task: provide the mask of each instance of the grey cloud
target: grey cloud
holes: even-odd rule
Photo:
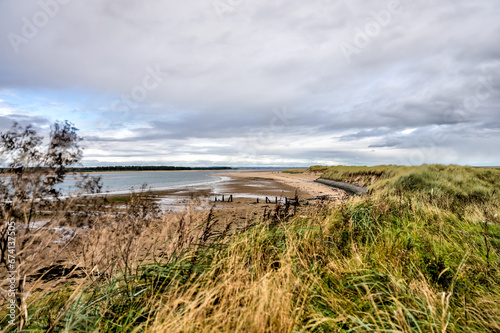
[[[365,130],[357,132],[352,134],[346,135],[339,137],[340,141],[350,141],[357,140],[361,138],[366,138],[377,137],[386,135],[390,134],[394,131],[393,129],[383,128],[375,128],[373,129]]]
[[[84,95],[81,107],[73,112],[77,117],[103,123],[99,126],[80,126],[89,150],[99,150],[99,161],[106,163],[104,150],[114,159],[142,156],[155,159],[155,144],[165,144],[165,152],[193,154],[193,160],[213,161],[205,156],[210,154],[239,163],[249,163],[239,158],[241,146],[254,145],[262,162],[270,156],[308,164],[309,160],[337,163],[391,163],[398,153],[404,156],[423,149],[426,161],[456,162],[458,156],[480,160],[481,152],[488,156],[499,140],[500,70],[500,45],[497,41],[500,30],[500,3],[494,0],[468,1],[402,1],[402,13],[392,16],[390,22],[347,62],[341,50],[342,42],[354,45],[357,32],[374,20],[373,13],[388,9],[388,1],[335,0],[289,1],[242,1],[221,18],[211,1],[195,0],[183,3],[157,1],[110,0],[102,2],[72,2],[60,6],[59,12],[15,53],[6,35],[11,32],[21,34],[23,16],[29,19],[41,8],[37,2],[0,1],[0,87],[34,93],[76,91]],[[159,66],[164,74],[158,87],[147,91],[147,98],[123,113],[112,108],[113,103],[142,83],[149,67]],[[294,112],[294,117],[278,130],[270,128],[274,110],[284,107]],[[448,150],[449,155],[440,155],[426,143],[431,135],[448,138],[430,145]],[[94,107],[93,98],[111,100],[98,109]],[[130,141],[145,148],[126,152]],[[26,122],[44,125],[43,119],[27,118]],[[60,119],[71,119],[72,113],[60,114]],[[491,85],[478,88],[485,77]],[[193,149],[193,141],[207,148]],[[22,112],[37,112],[26,105]],[[410,134],[400,134],[406,129],[414,129]],[[2,125],[11,120],[1,116]],[[308,147],[304,150],[296,141]]]
[[[45,118],[39,116],[17,115],[8,115],[4,116],[0,116],[0,132],[4,132],[9,130],[15,122],[21,126],[24,127],[31,125],[38,131],[45,131],[40,126],[45,126],[49,124],[49,120]]]
[[[385,141],[385,143],[376,144],[372,144],[367,147],[371,148],[378,148],[393,147],[397,146],[401,144],[401,140],[399,139],[389,139]]]

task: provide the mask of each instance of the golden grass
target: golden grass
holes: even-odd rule
[[[71,331],[170,332],[491,332],[500,331],[500,243],[499,198],[496,188],[500,185],[499,170],[449,166],[395,167],[384,166],[369,170],[345,167],[325,170],[325,176],[345,181],[358,178],[371,186],[371,195],[349,199],[340,204],[324,202],[302,209],[297,216],[286,216],[271,220],[257,219],[254,226],[232,233],[215,231],[211,216],[187,213],[182,220],[168,221],[163,217],[115,238],[112,231],[105,231],[89,246],[96,246],[94,257],[110,255],[103,268],[114,262],[118,266],[107,275],[101,274],[91,282],[88,278],[78,284],[33,294],[28,311],[31,316],[26,326],[36,331],[51,329]],[[122,243],[131,242],[133,249],[146,244],[163,244],[168,247],[165,253],[151,250],[147,259],[135,254],[128,259],[130,270],[119,256],[124,253]],[[126,238],[139,232],[138,241]]]

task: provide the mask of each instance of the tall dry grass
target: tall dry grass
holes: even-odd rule
[[[239,230],[219,226],[214,212],[188,212],[176,218],[155,216],[148,221],[142,214],[127,214],[103,217],[103,228],[94,227],[86,237],[97,237],[86,245],[97,259],[110,258],[91,262],[88,255],[75,253],[73,260],[88,271],[85,278],[61,284],[53,290],[41,290],[32,294],[28,309],[29,319],[25,326],[35,331],[207,332],[500,332],[500,223],[498,219],[499,201],[499,171],[494,169],[477,169],[454,166],[424,166],[414,168],[388,167],[395,170],[381,175],[373,182],[370,195],[351,198],[341,203],[322,202],[302,208],[297,215],[282,215],[268,219],[261,217],[252,225]],[[362,169],[345,177],[373,177]],[[122,234],[113,232],[113,225],[124,228]],[[130,244],[131,251],[123,251],[123,245]]]

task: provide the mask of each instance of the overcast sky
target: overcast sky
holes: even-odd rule
[[[72,121],[85,139],[85,165],[127,164],[266,166],[307,166],[315,164],[353,164],[358,165],[444,163],[479,165],[500,165],[500,6],[499,0],[385,1],[339,0],[196,0],[174,1],[138,0],[52,0],[30,1],[0,0],[0,131],[5,131],[15,121],[46,131],[55,120]]]

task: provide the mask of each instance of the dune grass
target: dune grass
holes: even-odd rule
[[[235,233],[209,233],[211,218],[199,224],[194,242],[191,232],[179,233],[171,242],[191,238],[191,247],[181,247],[167,255],[135,265],[133,270],[114,274],[111,278],[66,285],[51,292],[39,292],[32,295],[27,327],[34,331],[175,332],[500,332],[500,221],[498,217],[500,170],[452,166],[427,165],[419,167],[332,167],[324,170],[323,177],[343,181],[356,181],[370,188],[370,195],[354,197],[340,203],[322,202],[301,211],[298,215],[269,220],[260,219],[252,226]],[[108,246],[114,246],[110,238]]]
[[[306,168],[302,169],[288,169],[283,171],[283,173],[296,174],[301,174],[309,170]]]

